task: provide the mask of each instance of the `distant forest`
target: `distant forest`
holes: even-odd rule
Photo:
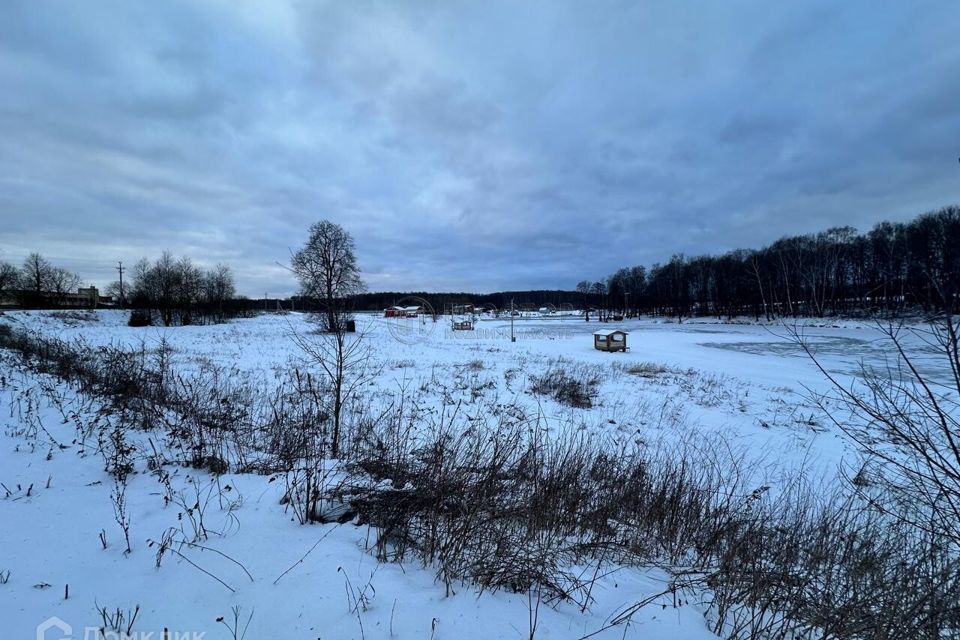
[[[762,317],[849,315],[895,315],[906,313],[957,312],[960,289],[960,207],[951,206],[921,215],[909,223],[879,223],[869,233],[859,234],[851,227],[832,228],[816,234],[786,237],[758,250],[739,250],[716,256],[688,257],[676,254],[665,264],[621,268],[602,283],[581,282],[577,289],[608,308],[679,317],[694,315],[724,317],[743,315]]]
[[[462,292],[436,293],[424,292],[376,292],[359,294],[355,299],[355,309],[360,310],[382,310],[392,305],[410,306],[418,304],[418,300],[423,300],[430,304],[436,313],[443,313],[445,309],[452,305],[472,304],[478,307],[506,310],[510,309],[512,300],[518,310],[536,310],[543,307],[566,308],[574,309],[582,306],[583,298],[577,291],[551,290],[520,290],[481,294]]]
[[[425,299],[440,313],[446,305],[468,302],[508,309],[512,299],[527,308],[551,305],[596,308],[601,317],[613,314],[635,315],[644,314],[678,317],[702,316],[729,317],[747,315],[759,318],[842,315],[899,315],[907,313],[957,312],[960,292],[960,207],[952,206],[921,215],[909,223],[882,222],[863,235],[850,227],[832,228],[816,234],[786,237],[758,250],[735,250],[721,255],[690,257],[678,254],[662,265],[622,267],[603,281],[581,281],[574,291],[513,291],[488,294],[383,292],[362,294],[356,298],[357,310],[379,310],[413,296]]]

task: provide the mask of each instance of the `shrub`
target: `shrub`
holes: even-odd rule
[[[751,481],[746,465],[717,441],[663,450],[618,449],[578,434],[549,439],[537,425],[502,418],[483,424],[457,424],[456,416],[433,417],[420,438],[401,435],[403,419],[392,419],[366,435],[367,446],[354,449],[346,480],[329,486],[327,495],[377,532],[373,549],[381,560],[406,561],[412,556],[434,569],[449,591],[464,579],[486,590],[536,591],[548,602],[572,601],[585,608],[591,603],[592,584],[603,563],[662,567],[675,574],[662,594],[676,602],[699,602],[714,633],[735,640],[795,637],[826,637],[841,640],[920,638],[938,640],[960,628],[960,574],[956,554],[938,538],[914,534],[907,526],[847,493],[808,486],[801,481],[772,491]],[[656,598],[629,605],[612,617],[610,626],[629,624],[632,615]],[[597,572],[572,571],[594,563]]]
[[[593,400],[596,396],[599,383],[599,377],[594,370],[584,366],[574,367],[565,366],[561,363],[557,363],[541,375],[531,377],[531,392],[551,397],[559,403],[576,408],[589,408],[593,406]]]
[[[674,373],[670,369],[665,366],[650,362],[642,362],[637,364],[626,367],[625,371],[629,374],[647,378],[654,378],[669,373]]]
[[[133,309],[128,320],[128,326],[135,327],[144,327],[153,325],[152,319],[152,315],[149,310],[137,309]]]

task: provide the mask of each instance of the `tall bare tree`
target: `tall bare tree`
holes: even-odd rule
[[[344,408],[357,397],[357,394],[377,373],[371,363],[371,352],[364,340],[364,333],[349,334],[342,330],[336,330],[313,338],[294,333],[294,340],[307,356],[312,364],[318,368],[328,388],[330,401],[329,412],[333,421],[330,445],[332,457],[339,458]]]
[[[0,264],[0,298],[3,298],[19,288],[21,275],[19,270],[13,265],[4,262]]]
[[[355,255],[355,246],[351,235],[340,226],[326,219],[312,225],[307,243],[292,256],[292,269],[297,276],[304,296],[318,300],[322,304],[327,331],[342,331],[343,315],[351,298],[365,289]]]
[[[192,324],[194,309],[202,297],[204,282],[204,275],[201,269],[194,265],[189,257],[184,256],[176,263],[176,291],[175,298],[177,307],[179,311],[181,324]]]
[[[34,252],[29,255],[25,260],[21,270],[23,287],[29,290],[38,297],[50,290],[51,275],[54,268],[49,261],[38,253]]]
[[[601,322],[605,321],[607,312],[606,297],[607,288],[605,282],[597,281],[591,285],[590,291],[597,303],[599,319]]]
[[[223,316],[223,303],[235,297],[235,289],[234,280],[232,272],[228,266],[221,264],[217,264],[214,268],[207,271],[204,276],[204,295],[205,301],[215,309],[219,319],[222,320]]]
[[[576,286],[576,290],[582,296],[585,321],[589,322],[590,295],[592,288],[592,284],[586,280],[582,280]]]
[[[50,269],[48,279],[49,293],[58,304],[62,303],[68,293],[80,286],[81,282],[79,275],[61,267],[54,267]]]

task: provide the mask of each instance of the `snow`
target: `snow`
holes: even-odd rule
[[[231,487],[234,503],[207,505],[208,528],[220,532],[201,543],[241,563],[254,579],[232,561],[210,550],[184,548],[186,557],[227,583],[234,593],[181,558],[167,555],[158,569],[148,540],[159,540],[165,531],[186,526],[176,505],[165,505],[156,476],[139,466],[127,491],[132,524],[133,553],[126,557],[110,497],[113,482],[98,456],[71,443],[75,432],[64,416],[29,389],[41,381],[35,376],[7,370],[8,387],[0,393],[0,480],[12,495],[0,501],[0,572],[10,571],[9,583],[0,585],[3,638],[33,638],[37,625],[54,615],[73,626],[75,638],[83,637],[82,628],[100,624],[95,605],[142,610],[134,630],[162,639],[162,630],[203,633],[209,638],[232,637],[216,618],[232,620],[231,607],[241,606],[241,620],[253,612],[248,638],[529,638],[529,612],[526,594],[482,593],[465,584],[448,598],[428,567],[380,563],[363,548],[369,532],[353,525],[298,525],[279,503],[284,483],[253,475],[225,475],[218,482]],[[840,433],[818,417],[807,393],[826,389],[822,374],[781,328],[750,324],[674,323],[643,319],[616,324],[633,335],[630,353],[596,352],[591,335],[598,325],[573,318],[515,319],[516,342],[510,342],[510,320],[484,320],[471,332],[451,332],[444,321],[386,318],[362,315],[358,323],[382,371],[376,383],[379,391],[449,379],[464,380],[466,403],[471,389],[499,395],[546,414],[556,424],[573,422],[614,439],[665,440],[723,434],[747,453],[766,482],[799,467],[812,467],[829,479],[854,451]],[[103,310],[84,320],[47,312],[10,312],[0,321],[66,339],[82,338],[92,344],[159,345],[162,341],[172,346],[175,369],[195,370],[207,361],[227,364],[267,385],[275,382],[286,368],[301,363],[292,335],[314,329],[304,314],[265,315],[212,326],[129,328],[124,313]],[[617,610],[663,589],[666,577],[660,570],[618,569],[599,581],[593,607],[584,613],[575,605],[540,606],[536,638],[576,638],[599,629]],[[887,357],[878,329],[863,322],[821,327],[809,321],[802,329],[828,370],[849,381],[861,360],[882,367]],[[601,379],[597,402],[591,409],[571,409],[527,392],[527,378],[556,364],[594,367]],[[596,638],[711,638],[698,605],[645,608],[630,627],[607,630]],[[173,487],[187,495],[206,495],[217,479],[204,473],[171,467]],[[98,408],[61,384],[53,383],[71,407],[89,417]],[[51,447],[43,437],[31,438],[24,412],[30,413],[64,448]],[[367,610],[351,611],[348,594],[367,590]],[[418,331],[403,333],[405,323],[415,323]],[[107,548],[98,539],[106,530]]]

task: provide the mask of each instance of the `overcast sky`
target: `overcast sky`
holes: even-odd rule
[[[287,262],[314,220],[329,218],[352,232],[370,290],[473,290],[571,288],[582,278],[599,278],[622,266],[667,260],[672,253],[713,253],[768,243],[783,235],[849,224],[863,231],[882,219],[902,220],[960,199],[960,1],[844,2],[527,1],[419,2],[138,2],[5,0],[0,8],[0,260],[17,262],[34,249],[99,285],[111,280],[117,259],[129,264],[168,249],[208,265],[221,260],[234,268],[241,292],[253,296],[289,294],[296,284],[274,261]]]

